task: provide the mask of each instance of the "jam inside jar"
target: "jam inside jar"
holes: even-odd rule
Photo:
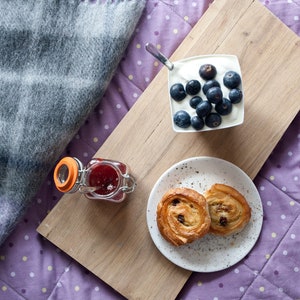
[[[84,191],[85,187],[87,188],[86,197],[93,199],[105,199],[118,202],[123,201],[127,193],[129,193],[133,191],[135,187],[135,181],[133,177],[128,174],[129,172],[127,165],[123,163],[106,159],[94,158],[88,163],[85,169],[85,180],[86,186],[81,186],[80,191]]]

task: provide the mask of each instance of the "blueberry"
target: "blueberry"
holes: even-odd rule
[[[227,115],[231,113],[232,109],[232,105],[231,101],[226,98],[223,98],[220,102],[215,105],[215,110],[221,115]]]
[[[240,76],[237,72],[233,71],[229,71],[227,72],[226,72],[223,78],[223,82],[226,87],[231,89],[236,88],[240,85],[241,81],[241,77]]]
[[[197,105],[201,102],[203,101],[201,97],[197,96],[194,96],[194,97],[190,99],[189,103],[192,108],[196,109]]]
[[[199,81],[197,80],[191,80],[187,82],[186,87],[186,93],[190,95],[195,95],[199,93],[201,89],[201,85]]]
[[[210,89],[212,87],[220,87],[220,85],[218,81],[213,79],[211,80],[209,80],[204,84],[202,89],[204,94],[206,94],[209,88]]]
[[[210,102],[206,101],[203,101],[199,103],[196,108],[196,113],[198,116],[198,117],[202,118],[206,116],[211,112],[212,108],[212,106]]]
[[[207,100],[212,103],[216,104],[221,101],[223,97],[223,93],[220,87],[213,87],[209,89],[208,90],[206,94]]]
[[[184,111],[185,110],[181,110],[176,112],[173,118],[174,122],[178,127],[185,128],[189,127],[191,124],[191,118],[188,112]]]
[[[205,123],[208,127],[213,128],[217,127],[222,123],[222,119],[220,115],[217,113],[210,113],[205,119]]]
[[[191,119],[191,123],[192,127],[196,130],[201,130],[204,126],[205,124],[203,119],[198,116],[193,116]]]
[[[241,90],[237,88],[230,90],[229,95],[228,94],[230,101],[234,104],[239,103],[242,99],[243,98],[243,94]]]
[[[210,80],[214,78],[216,76],[217,72],[216,67],[214,65],[210,64],[205,64],[200,67],[199,72],[200,77],[204,79],[205,80]]]
[[[173,85],[172,85],[170,89],[170,94],[172,98],[176,101],[180,101],[184,99],[186,97],[186,93],[184,87],[181,83],[177,83]]]

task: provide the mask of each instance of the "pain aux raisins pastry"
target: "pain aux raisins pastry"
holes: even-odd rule
[[[206,200],[203,195],[192,189],[188,188],[174,188],[166,192],[158,204],[157,209],[157,222],[158,228],[162,236],[173,245],[178,246],[193,242],[207,234],[210,228],[211,221]]]
[[[232,234],[237,233],[244,229],[250,220],[251,216],[251,209],[248,204],[244,196],[231,186],[216,183],[207,191],[204,194],[208,204],[211,220],[210,233],[212,233],[221,236],[226,236]]]

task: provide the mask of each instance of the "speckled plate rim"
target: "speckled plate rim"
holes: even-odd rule
[[[237,263],[245,257],[251,250],[255,244],[260,234],[263,221],[263,209],[260,196],[253,182],[245,172],[230,162],[218,158],[202,156],[204,157],[194,157],[186,159],[175,164],[165,171],[157,181],[150,193],[147,205],[147,224],[152,240],[160,252],[169,260],[178,266],[191,271],[200,272],[213,272],[226,269]],[[219,237],[209,234],[193,243],[177,247],[170,244],[162,237],[158,229],[156,221],[156,211],[157,205],[163,195],[168,189],[176,187],[187,187],[192,188],[202,193],[215,183],[221,183],[231,185],[243,194],[246,198],[252,210],[252,215],[249,223],[242,232],[228,237]]]

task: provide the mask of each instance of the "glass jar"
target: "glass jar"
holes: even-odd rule
[[[73,193],[78,191],[84,194],[88,199],[98,199],[107,200],[115,202],[120,202],[124,200],[127,193],[133,192],[136,186],[135,179],[129,174],[129,170],[127,165],[118,161],[110,160],[109,159],[93,158],[85,167],[80,160],[74,157],[64,157],[57,164],[54,171],[54,182],[58,190],[65,193]]]

